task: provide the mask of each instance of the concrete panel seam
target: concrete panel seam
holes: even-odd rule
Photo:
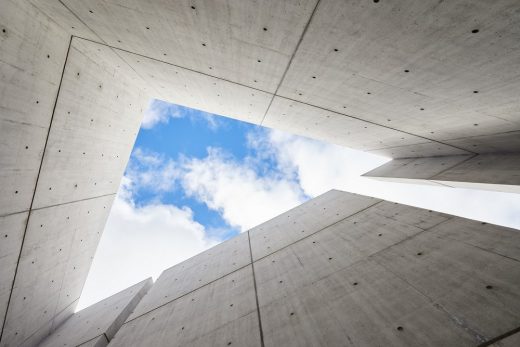
[[[477,154],[477,153],[452,145],[436,140],[432,139],[405,131],[401,130],[371,121],[361,118],[350,115],[348,115],[323,107],[304,102],[300,101],[287,97],[276,95],[278,97],[295,102],[320,109],[325,111],[330,112],[346,117],[354,119],[389,129],[395,131],[420,138],[433,142],[457,149],[465,152],[469,154]],[[401,147],[400,145],[395,147]],[[365,151],[370,152],[371,150]]]
[[[384,268],[409,286],[415,291],[419,294],[427,299],[432,305],[432,306],[446,314],[453,322],[456,325],[468,333],[480,343],[487,340],[486,338],[473,329],[467,325],[467,323],[460,318],[455,316],[440,304],[435,302],[434,300],[405,279],[394,272],[383,263],[374,258],[375,262]],[[406,239],[406,240],[423,233],[421,232]],[[395,245],[402,243],[403,242],[399,242]],[[380,253],[379,251],[373,255]],[[372,254],[369,258],[373,256]]]
[[[103,45],[110,48],[114,51],[121,51],[172,66],[188,71],[203,75],[223,81],[227,82],[261,92],[272,95],[272,97],[260,124],[262,125],[275,97],[281,98],[313,107],[314,107],[346,117],[354,119],[389,129],[401,133],[420,138],[460,150],[470,154],[476,155],[477,153],[452,145],[436,140],[404,131],[381,124],[331,110],[323,107],[299,101],[286,97],[278,95],[277,92],[279,87],[283,81],[281,81],[274,94],[270,92],[254,87],[233,81],[212,75],[199,71],[161,60],[141,54],[124,49],[112,46],[104,42],[96,42],[96,41],[78,36],[73,36],[73,37],[91,42],[97,44]],[[125,63],[126,63],[135,71],[129,63],[120,56]],[[284,77],[286,72],[285,70]]]
[[[249,263],[228,273],[223,275],[222,276],[218,278],[191,290],[160,305],[135,317],[131,319],[126,321],[123,325],[133,321],[149,313],[169,304],[190,294],[217,281],[218,281],[225,277],[245,268],[251,265],[251,263]]]
[[[428,232],[428,230],[453,219],[454,218],[461,218],[459,217],[452,217],[440,222],[429,228],[425,229],[419,228],[419,229],[423,230],[413,235],[411,235],[402,240],[399,241],[393,244],[387,246],[372,254],[371,254],[367,257],[368,259],[372,258],[381,253],[395,246],[397,246],[416,237],[417,237],[425,232]]]
[[[369,209],[381,203],[386,202],[383,200],[381,200],[340,220],[324,227],[315,232],[308,235],[290,244],[285,246],[255,260],[253,260],[252,255],[252,249],[250,244],[251,258],[251,262],[222,276],[190,291],[160,305],[135,317],[127,321],[123,324],[126,324],[139,318],[147,314],[173,302],[183,297],[192,293],[197,290],[209,285],[229,275],[245,268],[250,265],[253,267],[254,263],[258,262],[301,241],[322,231],[332,226],[345,220]],[[421,232],[397,243],[398,244],[413,237],[429,229],[421,229]],[[250,243],[250,230],[247,231],[249,241]],[[436,226],[451,219],[450,218],[435,225]],[[395,245],[391,245],[380,251],[382,251]],[[369,257],[379,253],[379,251],[369,256]],[[255,286],[256,286],[256,281],[254,282]]]
[[[499,132],[487,134],[479,135],[466,136],[454,138],[449,138],[445,140],[453,141],[458,140],[469,139],[478,138],[484,136],[492,136],[501,135],[518,133],[520,131],[518,130],[511,130],[509,131]],[[510,152],[502,152],[505,153],[512,153]]]
[[[282,84],[290,67],[297,52],[312,20],[319,4],[321,0],[318,0],[315,5],[311,14],[310,15],[308,20],[301,34],[293,52],[276,88],[273,97],[270,102],[264,115],[259,125],[263,125],[265,119],[274,99],[278,92],[280,87]]]
[[[166,305],[183,297],[190,294],[199,289],[209,285],[229,275],[245,268],[250,265],[263,259],[273,254],[285,249],[290,246],[315,234],[342,221],[366,210],[374,206],[383,202],[385,201],[381,200],[363,209],[327,226],[294,242],[275,251],[257,259],[253,261],[251,248],[251,262],[220,277],[207,283],[200,286],[190,291],[160,305],[135,317],[127,321],[123,324],[126,324],[151,312]],[[248,239],[249,237],[249,230],[248,231]]]
[[[437,238],[444,240],[452,241],[462,243],[470,247],[476,248],[482,251],[496,255],[516,262],[520,262],[520,259],[513,258],[503,254],[492,251],[488,249],[483,248],[476,245],[471,244],[464,241],[458,240],[448,237],[437,236]]]
[[[111,342],[110,341],[106,335],[107,334],[103,333],[89,339],[78,344],[74,345],[74,347],[78,347],[89,342],[98,338],[102,336],[106,339],[107,343]]]
[[[230,83],[244,87],[261,92],[275,96],[272,92],[270,92],[254,87],[237,82],[216,76],[203,72],[168,62],[155,58],[121,48],[112,46],[106,43],[102,42],[97,42],[93,40],[86,38],[78,36],[73,36],[76,38],[91,42],[97,44],[103,45],[114,50],[117,50],[134,55],[148,59],[161,63],[176,67],[177,68],[192,72],[213,78]]]
[[[367,210],[374,206],[383,202],[385,201],[379,201],[350,215],[345,217],[344,218],[324,227],[299,239],[292,243],[278,249],[270,253],[255,260],[254,262],[257,262],[269,256],[287,248],[318,233],[343,221],[358,214]]]
[[[47,146],[57,104],[61,88],[69,54],[72,42],[72,35],[69,40],[69,43],[62,70],[60,80],[55,98],[47,134],[45,140],[42,156],[38,170],[36,180],[32,197],[29,209],[29,213],[27,219],[26,224],[23,235],[19,253],[12,282],[8,300],[4,319],[0,333],[0,342],[2,339],[4,330],[9,310],[18,269],[21,256],[31,215],[31,212],[35,197],[37,189],[39,179],[45,156]]]
[[[45,206],[31,209],[17,212],[11,213],[4,215],[0,215],[0,217],[5,217],[13,215],[22,213],[26,213],[30,211],[37,211],[55,207],[57,207],[80,202],[97,199],[99,198],[111,196],[117,194],[117,192],[113,193],[110,193],[92,197],[84,198],[85,199],[74,200],[62,203]]]
[[[503,334],[489,340],[477,346],[478,347],[484,347],[488,346],[492,344],[508,337],[519,332],[520,332],[520,326],[507,332]]]
[[[437,173],[428,179],[431,180],[435,180],[435,177],[440,175],[446,172],[447,171],[452,169],[478,156],[478,154],[475,154],[471,156],[462,161],[451,166]]]
[[[468,333],[480,343],[484,342],[489,339],[484,336],[480,334],[476,331],[470,327],[468,325],[464,320],[459,317],[456,316],[449,311],[442,305],[438,303],[432,301],[433,306],[439,310],[445,313],[453,322],[454,323]]]
[[[42,329],[40,328],[31,334],[26,338],[24,340],[22,343],[22,344],[24,343],[31,338]],[[54,324],[53,320],[54,322],[55,317],[52,317],[51,319],[46,322],[47,323],[52,322],[52,324]],[[59,312],[57,313],[59,314],[66,310],[70,305],[68,305]],[[72,302],[72,303],[77,302],[75,301],[79,300],[79,297]],[[66,320],[64,320],[59,326],[61,326],[61,324],[65,323]]]
[[[62,0],[58,0],[59,3],[68,11],[81,23],[102,41],[104,40],[91,28],[78,16],[65,4],[64,4]],[[73,36],[74,38],[74,35]]]
[[[255,274],[253,258],[252,252],[250,235],[250,231],[248,230],[247,232],[248,236],[248,240],[250,253],[252,272],[253,281],[257,311],[258,320],[260,337],[261,347],[264,347],[264,336],[263,332],[261,316],[259,302],[258,295],[256,278]]]

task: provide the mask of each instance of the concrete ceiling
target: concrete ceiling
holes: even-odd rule
[[[513,0],[495,1],[491,7],[488,1],[452,1],[448,2],[401,0],[379,2],[360,0],[347,3],[341,0],[303,1],[175,1],[156,0],[140,1],[122,0],[104,1],[62,0],[63,4],[90,30],[86,34],[90,39],[93,32],[99,42],[130,52],[125,59],[156,91],[156,96],[188,106],[325,140],[358,149],[372,150],[392,158],[519,150],[520,143],[502,140],[520,138],[520,104],[517,97],[520,86],[520,16],[518,2]],[[358,130],[362,124],[372,126],[361,136]],[[284,112],[283,107],[291,103],[297,112]],[[250,88],[262,95],[253,100],[246,100],[253,92]],[[324,113],[335,121],[329,122],[323,119]],[[373,143],[367,143],[367,137],[373,137]]]

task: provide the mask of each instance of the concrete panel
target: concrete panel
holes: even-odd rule
[[[160,347],[185,346],[220,346],[224,345],[249,346],[260,346],[260,336],[258,325],[252,267],[248,266],[240,270],[230,274],[135,319],[126,322],[110,343],[110,347],[127,346],[143,346],[147,345]]]
[[[438,225],[443,225],[448,220],[453,218],[453,216],[437,212],[391,202],[384,201],[356,215],[353,219],[355,221],[359,218],[371,218],[388,220],[388,219],[397,221],[406,225],[415,227],[426,230]],[[501,230],[505,228],[496,227]]]
[[[7,314],[2,340],[2,346],[18,346],[42,327],[52,323],[55,316],[78,298],[89,267],[108,215],[113,196],[108,196],[32,211],[31,213],[11,299]]]
[[[506,257],[520,261],[520,232],[517,230],[486,223],[460,218],[454,218],[430,229],[436,236],[444,239],[457,241]]]
[[[258,90],[207,75],[141,56],[122,51],[117,52],[138,72],[141,77],[154,87],[156,93],[155,97],[165,100],[171,103],[188,107],[257,124],[261,123],[273,95]]]
[[[69,36],[58,26],[25,0],[1,0],[0,5],[0,43],[2,48],[0,54],[0,216],[29,210],[32,198],[54,104],[69,43]]]
[[[145,91],[146,83],[140,88],[138,83],[142,81],[110,48],[83,40],[75,39],[71,48],[53,121],[38,183],[34,204],[35,208],[116,193],[142,119],[143,111],[149,100]]]
[[[349,115],[435,140],[441,140],[502,133],[520,129],[519,106],[515,94],[520,88],[518,74],[520,63],[512,57],[520,53],[516,28],[520,23],[517,0],[496,1],[492,6],[485,2],[452,1],[440,3],[434,0],[420,1],[406,0],[389,3],[379,2],[328,0],[320,2],[307,31],[279,90],[279,95]]]
[[[453,323],[445,313],[438,309],[425,297],[404,281],[373,261],[362,260],[342,270],[323,276],[319,272],[309,271],[306,276],[314,279],[309,285],[301,287],[292,287],[290,292],[277,300],[271,301],[263,283],[258,283],[260,309],[264,334],[264,346],[474,346],[477,341],[459,326]]]
[[[97,41],[102,41],[99,37],[68,9],[63,4],[60,0],[29,0],[33,5],[50,18],[53,19],[56,24],[60,26],[71,35]]]
[[[213,2],[174,2],[162,0],[139,1],[121,0],[108,2],[97,0],[93,1],[67,0],[65,4],[109,45],[175,64],[225,79],[258,88],[265,91],[274,92],[280,81],[292,54],[315,5],[315,0],[298,1],[294,0],[281,2],[274,0],[259,2],[251,0],[238,2],[222,0]]]
[[[520,185],[520,154],[482,154],[465,161],[458,165],[430,178],[436,181],[456,181],[463,182],[486,183],[506,185]]]
[[[378,204],[354,216],[343,220],[291,245],[255,262],[254,266],[258,287],[258,294],[261,305],[267,304],[290,295],[294,290],[311,285],[318,279],[323,278],[365,259],[369,256],[404,240],[423,231],[424,230],[409,224],[405,224],[392,218],[381,215],[377,209]]]
[[[497,153],[518,152],[518,148],[520,148],[520,131],[513,131],[509,132],[480,136],[466,137],[455,139],[449,139],[444,141],[445,143],[474,152],[481,153]]]
[[[0,217],[0,240],[1,238],[0,247],[0,325],[3,325],[14,277],[19,256],[26,224],[28,216],[27,212]]]
[[[520,192],[520,155],[515,153],[481,154],[473,156],[457,156],[414,158],[406,158],[393,160],[363,175],[367,177],[381,178],[404,183],[431,184],[438,184],[453,187],[499,191],[516,193]]]
[[[39,345],[43,347],[64,346],[83,346],[86,342],[87,345],[96,346],[104,340],[110,340],[116,333],[137,304],[146,293],[152,285],[152,279],[147,279],[124,290],[106,299],[76,313],[62,324],[47,338]],[[99,337],[103,338],[99,342]]]
[[[467,152],[444,144],[431,141],[429,139],[420,137],[394,129],[392,124],[379,125],[359,119],[358,115],[352,116],[330,111],[285,98],[275,97],[263,123],[264,126],[282,130],[304,136],[315,138],[336,144],[395,158],[425,155],[425,156],[467,154]]]
[[[430,300],[440,309],[445,312],[467,330],[480,337],[481,342],[498,336],[520,326],[520,267],[518,261],[466,243],[455,241],[453,237],[448,239],[442,239],[432,230],[398,244],[374,256],[373,259],[389,271],[405,281]],[[503,228],[496,227],[487,231],[496,238],[501,238]]]
[[[251,259],[247,232],[214,247],[164,271],[157,280],[153,287],[137,307],[129,319],[133,319],[190,292],[222,277],[240,269],[251,263]]]
[[[285,213],[250,230],[249,232],[251,240],[252,256],[255,261],[312,234],[333,224],[368,207],[380,202],[381,200],[343,192],[335,190],[332,190]]]
[[[401,178],[428,179],[444,171],[449,169],[462,162],[471,158],[471,155],[460,155],[458,156],[426,157],[427,158],[409,158],[395,159],[364,174],[363,176],[378,178]]]

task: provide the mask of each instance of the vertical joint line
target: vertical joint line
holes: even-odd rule
[[[264,115],[259,125],[263,125],[268,112],[272,104],[274,99],[277,95],[280,87],[284,80],[288,71],[297,52],[300,46],[314,16],[319,4],[321,0],[317,0],[317,1],[305,26],[301,34],[294,50],[284,71],[275,91],[272,97]]]
[[[9,310],[16,279],[26,236],[28,226],[30,219],[35,197],[40,175],[44,160],[48,142],[55,113],[59,96],[70,51],[73,37],[71,34],[68,46],[59,83],[58,88],[55,99],[48,129],[43,149],[42,156],[38,170],[33,193],[29,209],[26,223],[23,235],[19,253],[18,257],[12,282],[3,322],[2,327],[0,334],[0,341],[2,340],[5,327]]]
[[[264,340],[262,324],[260,310],[258,297],[257,288],[256,278],[255,274],[253,258],[252,251],[250,235],[250,231],[248,230],[247,232],[248,236],[248,240],[250,253],[252,272],[252,273],[255,295],[257,309],[257,313],[259,325],[261,347],[264,347]]]

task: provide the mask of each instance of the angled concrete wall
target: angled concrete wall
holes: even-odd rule
[[[41,347],[48,347],[67,346],[71,347],[82,346],[106,346],[142,298],[153,284],[151,277],[128,288],[76,313],[59,326],[55,331],[40,344]]]
[[[331,191],[164,272],[108,346],[206,346],[210,345],[263,346],[486,346],[501,340],[515,342],[514,332],[520,330],[520,233],[515,230],[338,191]]]
[[[2,48],[1,55],[0,173],[0,224],[2,228],[2,239],[0,243],[0,298],[1,346],[33,346],[73,312],[81,291],[139,126],[143,110],[149,99],[144,81],[110,48],[72,37],[71,32],[87,33],[80,21],[72,15],[67,22],[56,22],[29,2],[2,0],[0,14]],[[42,7],[49,12],[56,6],[64,8],[59,2],[46,2]]]
[[[520,155],[516,153],[502,153],[498,154],[489,154],[412,158],[395,159],[363,175],[369,177],[381,180],[405,183],[414,183],[438,185],[452,187],[499,191],[503,192],[520,193]]]

